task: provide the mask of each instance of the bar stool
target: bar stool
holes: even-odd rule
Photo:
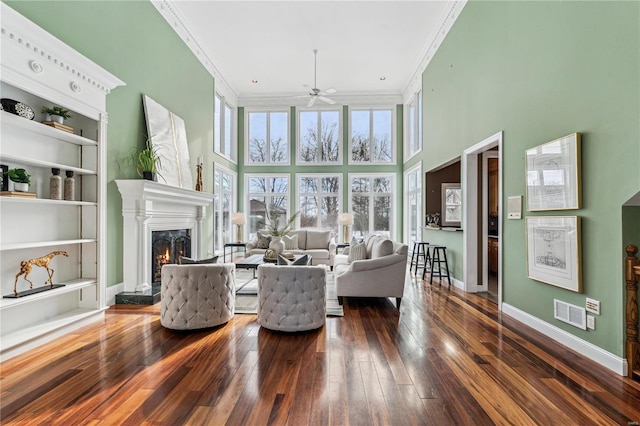
[[[430,284],[432,284],[433,278],[435,276],[441,278],[446,277],[449,283],[449,286],[451,286],[451,282],[446,252],[446,246],[436,245],[428,245],[427,249],[432,248],[430,270]],[[426,271],[426,267],[423,271],[423,279],[425,279]],[[446,272],[446,274],[443,274],[443,268]],[[444,263],[444,268],[442,266]]]
[[[430,259],[429,246],[428,242],[417,241],[414,242],[410,266],[410,273],[415,264],[414,276],[417,275],[417,271],[420,266],[423,266],[423,277],[424,275],[424,269],[426,269],[429,264]],[[421,263],[419,262],[422,257],[423,262]]]

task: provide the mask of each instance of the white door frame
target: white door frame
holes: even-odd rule
[[[463,239],[463,269],[464,291],[474,293],[479,291],[478,279],[478,272],[481,267],[478,262],[478,243],[481,238],[478,227],[478,188],[477,183],[479,154],[498,146],[499,175],[498,190],[498,210],[502,213],[502,150],[503,132],[501,131],[464,150],[461,161],[461,182],[463,197],[463,213],[462,217]],[[502,301],[502,214],[498,224],[499,241],[498,273],[498,305],[500,310]]]
[[[482,223],[487,225],[489,218],[489,186],[488,159],[493,158],[500,158],[500,153],[497,151],[490,150],[492,151],[486,151],[482,153],[483,180],[482,187]],[[488,257],[483,255],[482,270],[482,274],[483,280],[481,285],[478,285],[478,291],[488,291],[488,276],[489,278],[488,269]],[[482,234],[482,249],[485,254],[488,249],[489,238],[488,237],[488,228],[484,226]]]

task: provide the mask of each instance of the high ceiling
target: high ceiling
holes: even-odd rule
[[[187,30],[183,37],[195,39],[191,49],[201,50],[213,64],[235,96],[242,98],[266,96],[303,95],[308,91],[303,85],[314,86],[314,60],[313,49],[318,49],[317,62],[317,87],[321,89],[335,88],[338,95],[379,94],[402,94],[408,86],[415,72],[423,61],[430,46],[440,31],[453,3],[446,1],[216,1],[165,0],[163,5],[155,4],[173,26],[180,22]],[[171,22],[163,10],[167,5],[171,8],[176,22]]]

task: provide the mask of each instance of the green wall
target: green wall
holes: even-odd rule
[[[423,159],[423,170],[428,171],[462,154],[463,150],[500,131],[504,131],[503,152],[503,206],[508,196],[525,194],[524,153],[527,149],[574,132],[582,132],[583,209],[564,212],[524,212],[524,216],[578,215],[582,217],[583,294],[579,294],[526,278],[525,220],[503,220],[503,285],[505,302],[619,356],[623,356],[624,327],[622,253],[622,204],[640,190],[640,124],[640,32],[640,2],[500,2],[472,1],[467,4],[423,75],[424,152],[406,166]],[[585,296],[601,300],[601,315],[596,317],[596,331],[583,331],[553,319],[553,299],[557,298],[581,306],[585,305]],[[462,245],[452,240],[459,236],[443,236],[453,246],[456,278],[463,279],[457,262],[462,260]]]
[[[204,191],[211,192],[213,188],[213,106],[214,80],[152,5],[146,1],[6,1],[8,5],[92,60],[125,82],[127,86],[116,88],[107,97],[108,126],[107,219],[107,285],[122,283],[122,227],[121,200],[114,179],[137,178],[133,166],[122,161],[128,154],[144,146],[146,128],[141,94],[146,94],[185,120],[193,172],[195,179],[195,160],[199,154],[205,157],[204,180]],[[212,214],[209,208],[209,215],[204,224],[203,254],[213,250]]]

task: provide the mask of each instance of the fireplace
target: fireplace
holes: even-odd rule
[[[151,262],[152,268],[151,275],[153,284],[161,282],[161,269],[164,264],[177,264],[180,256],[191,257],[191,238],[189,229],[181,229],[179,230],[157,231],[152,231],[152,257]]]
[[[146,292],[151,290],[152,284],[160,281],[159,277],[161,265],[165,263],[173,263],[181,255],[194,258],[201,258],[203,235],[203,220],[206,215],[206,209],[213,199],[212,194],[168,185],[141,179],[134,180],[115,180],[122,197],[123,233],[123,284],[125,293]],[[157,245],[153,243],[156,234],[160,241]]]

